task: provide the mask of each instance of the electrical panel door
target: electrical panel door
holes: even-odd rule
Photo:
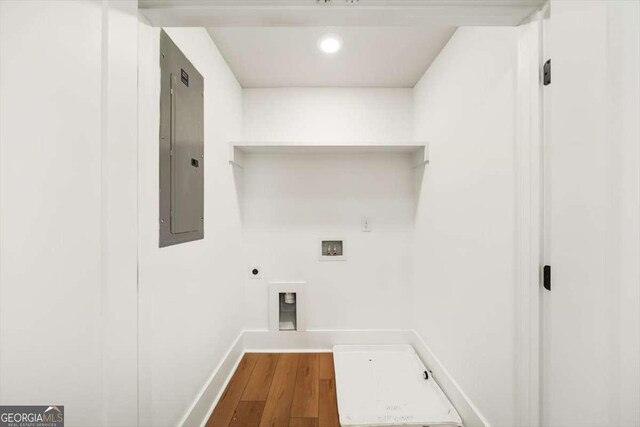
[[[204,112],[203,98],[204,82],[200,74],[164,31],[161,31],[160,50],[161,80],[160,119],[160,247],[201,239],[204,235],[204,130],[203,126]]]

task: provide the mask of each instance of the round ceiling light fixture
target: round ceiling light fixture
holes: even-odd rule
[[[337,52],[342,48],[343,42],[342,38],[335,34],[326,34],[321,37],[318,42],[318,46],[321,51],[328,54],[333,54]]]

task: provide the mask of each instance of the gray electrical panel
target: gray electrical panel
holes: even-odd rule
[[[161,30],[160,45],[161,85],[160,106],[160,206],[160,247],[201,239],[204,237],[204,108],[203,101],[204,81],[201,75],[165,32]]]

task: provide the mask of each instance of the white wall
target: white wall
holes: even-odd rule
[[[228,141],[240,138],[242,106],[241,89],[205,29],[169,28],[167,33],[204,77],[205,143],[205,239],[160,249],[158,245],[158,140],[160,71],[159,66],[159,30],[141,22],[139,32],[140,45],[139,80],[139,215],[140,239],[139,243],[140,335],[141,362],[140,383],[141,425],[165,426],[178,424],[242,328],[241,317],[242,283],[246,276],[242,260],[240,219],[232,171],[228,164]]]
[[[247,265],[263,266],[264,280],[250,280],[245,273],[246,327],[265,330],[268,326],[267,285],[269,280],[306,280],[308,284],[307,327],[311,329],[380,329],[409,327],[407,307],[408,283],[411,260],[411,231],[413,227],[414,202],[412,170],[407,156],[372,155],[247,155],[242,180],[243,223]],[[250,89],[244,90],[244,139],[251,141],[331,142],[363,143],[384,141],[391,144],[410,141],[412,136],[412,91],[404,89]],[[319,238],[345,238],[347,257],[346,262],[319,262]],[[366,216],[372,219],[373,232],[361,233],[361,218]]]
[[[135,205],[136,165],[135,67],[137,55],[135,1],[101,3],[93,1],[1,1],[0,12],[0,262],[0,404],[64,404],[67,426],[131,425],[136,423],[136,224]]]
[[[640,237],[640,132],[638,120],[640,116],[640,5],[636,2],[602,1],[552,1],[550,46],[553,68],[552,83],[549,87],[552,104],[548,146],[551,190],[549,211],[551,244],[552,288],[543,301],[547,323],[545,333],[543,422],[549,426],[640,426],[640,288],[640,256],[638,244]]]
[[[4,2],[0,2],[1,79],[1,224],[1,294],[0,396],[2,404],[43,404],[47,402],[65,404],[69,425],[95,425],[101,410],[101,176],[101,6],[91,2]],[[65,90],[63,81],[68,81],[74,90]]]
[[[413,323],[418,332],[492,426],[515,426],[515,279],[514,272],[515,230],[515,88],[517,64],[517,29],[466,27],[458,30],[414,89],[416,139],[429,140],[431,162],[426,169],[416,218],[412,300]]]
[[[244,89],[243,94],[244,103],[243,118],[244,140],[249,141],[352,142],[399,142],[412,140],[412,89],[326,88],[278,88],[276,89]]]
[[[267,280],[304,280],[308,281],[307,327],[311,329],[371,329],[405,328],[409,326],[406,309],[411,255],[410,241],[413,219],[412,169],[408,156],[350,155],[268,156],[245,157],[244,179],[245,241],[248,264],[263,266],[265,281],[250,280],[246,281],[247,327],[254,328],[267,328]],[[342,262],[320,262],[320,238],[329,239],[340,238],[345,240],[347,261]],[[361,232],[361,217],[372,218],[373,232]]]

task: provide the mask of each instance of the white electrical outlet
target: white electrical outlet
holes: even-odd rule
[[[364,232],[368,232],[372,231],[372,226],[371,219],[368,217],[363,217],[361,220],[361,231]]]
[[[262,279],[262,267],[260,266],[250,266],[248,270],[249,278],[252,279]]]

